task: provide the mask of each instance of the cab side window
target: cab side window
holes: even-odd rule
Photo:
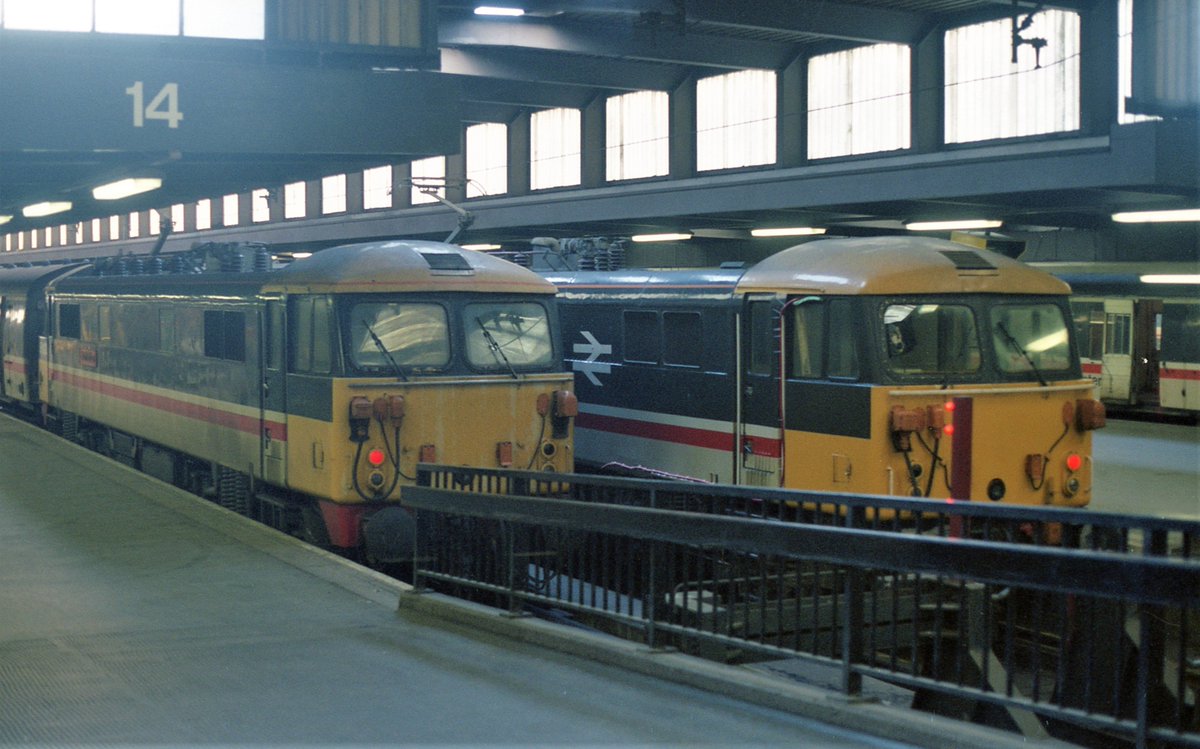
[[[829,350],[827,366],[827,375],[832,378],[856,379],[859,375],[859,367],[855,337],[855,330],[852,304],[847,300],[834,300],[829,305],[829,328],[828,332]]]
[[[310,296],[297,298],[291,305],[289,321],[292,330],[289,339],[291,351],[289,371],[299,373],[329,374],[332,367],[331,326],[332,315],[328,298]]]

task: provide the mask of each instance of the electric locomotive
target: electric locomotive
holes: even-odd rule
[[[406,513],[398,508],[418,462],[572,471],[572,420],[577,410],[570,374],[563,371],[552,285],[529,271],[490,256],[435,242],[391,241],[335,247],[275,269],[264,246],[206,245],[188,253],[49,268],[0,270],[5,376],[0,396],[7,405],[42,412],[45,422],[65,435],[185,488],[212,495],[224,506],[340,549],[364,549],[373,561],[398,561],[410,552],[395,540],[412,532]]]
[[[1004,256],[921,236],[818,240],[787,249],[748,268],[560,272],[545,274],[557,286],[569,365],[576,371],[581,406],[576,426],[576,460],[581,467],[692,480],[813,490],[1074,506],[1087,505],[1092,495],[1091,433],[1106,419],[1090,380],[1082,375],[1071,327],[1067,284]]]

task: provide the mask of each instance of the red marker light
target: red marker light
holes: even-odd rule
[[[369,464],[374,467],[380,467],[384,462],[386,457],[384,451],[377,448],[370,450],[367,455],[367,459]]]
[[[952,400],[945,403],[944,407],[946,411],[951,412],[955,410],[955,404]]]
[[[947,424],[943,429],[945,436],[949,437],[953,435],[954,431],[954,424]]]
[[[1069,470],[1073,472],[1077,471],[1081,468],[1083,461],[1081,457],[1077,454],[1071,453],[1066,457],[1066,465]]]

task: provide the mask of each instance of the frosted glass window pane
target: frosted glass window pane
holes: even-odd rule
[[[180,33],[180,9],[179,0],[95,0],[95,30],[99,32],[161,35],[176,36]]]
[[[149,234],[156,236],[160,234],[162,229],[162,217],[159,211],[155,209],[151,209],[149,213]],[[95,238],[95,228],[91,237]]]
[[[1126,111],[1126,99],[1132,95],[1132,58],[1133,0],[1120,0],[1119,5],[1118,35],[1119,65],[1119,86],[1118,123],[1123,124],[1144,121],[1161,120],[1156,116],[1130,113]]]
[[[639,91],[607,98],[606,104],[606,179],[612,181],[666,175],[669,170],[669,97],[667,93],[656,91]]]
[[[903,45],[879,44],[813,57],[808,64],[808,154],[811,159],[877,152],[908,148],[911,144],[910,105],[910,49]]]
[[[264,0],[183,0],[183,32],[185,36],[249,39],[264,39],[265,29],[265,19]]]
[[[306,214],[306,203],[307,199],[306,188],[306,183],[302,181],[288,184],[284,186],[284,219],[304,218]]]
[[[1017,65],[1011,64],[1012,42],[1010,19],[1006,19],[949,30],[945,36],[945,141],[952,143],[1070,131],[1079,129],[1079,16],[1074,13],[1050,10],[1036,14],[1030,27],[1021,32],[1024,38],[1044,38],[1047,43],[1040,53],[1040,68],[1036,66],[1035,50],[1029,45],[1020,46]]]
[[[507,193],[507,126],[499,123],[485,123],[471,126],[466,129],[466,174],[468,181],[465,195],[469,198]]]
[[[140,233],[139,216],[137,212],[132,212],[128,218],[128,224],[129,230],[128,234],[131,239],[139,237]],[[65,231],[64,230],[62,244],[66,244]]]
[[[59,227],[59,245],[68,245],[68,226],[64,224]]]
[[[223,212],[222,221],[224,226],[236,226],[239,221],[239,198],[238,194],[231,194],[223,197],[222,214]]]
[[[531,143],[530,185],[533,190],[564,186],[578,185],[581,181],[581,111],[574,109],[560,109],[536,112],[530,117]]]
[[[83,32],[91,31],[93,26],[93,15],[92,0],[4,0],[4,27],[10,29]]]
[[[384,165],[378,167],[367,169],[363,171],[363,197],[364,209],[392,208],[392,187],[393,171],[391,165]]]
[[[413,205],[437,203],[438,199],[419,188],[424,187],[427,191],[435,188],[438,196],[445,197],[445,156],[436,156],[411,162],[411,177],[414,182],[411,193],[411,201]]]
[[[252,222],[256,223],[267,222],[270,220],[270,214],[269,191],[265,189],[258,189],[251,192],[252,210]]]
[[[776,76],[771,70],[747,70],[702,79],[697,82],[697,171],[713,170],[774,163],[776,156]]]
[[[175,204],[170,208],[172,226],[174,231],[181,232],[185,230],[185,212],[183,204]]]
[[[339,213],[347,211],[346,186],[346,174],[325,176],[322,180],[322,213],[327,214]]]
[[[197,202],[196,207],[196,230],[200,231],[211,229],[212,225],[211,217],[212,215],[212,204],[210,199],[204,199]]]
[[[121,234],[120,230],[121,224],[121,217],[115,215],[109,217],[108,224],[108,238],[112,240],[121,239]]]

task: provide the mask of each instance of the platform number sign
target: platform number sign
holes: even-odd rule
[[[184,117],[179,108],[179,88],[177,83],[172,82],[164,84],[147,104],[145,100],[144,81],[136,81],[132,86],[125,89],[125,93],[132,98],[133,116],[133,127],[143,128],[148,120],[163,120],[172,129],[178,128],[179,123]]]

